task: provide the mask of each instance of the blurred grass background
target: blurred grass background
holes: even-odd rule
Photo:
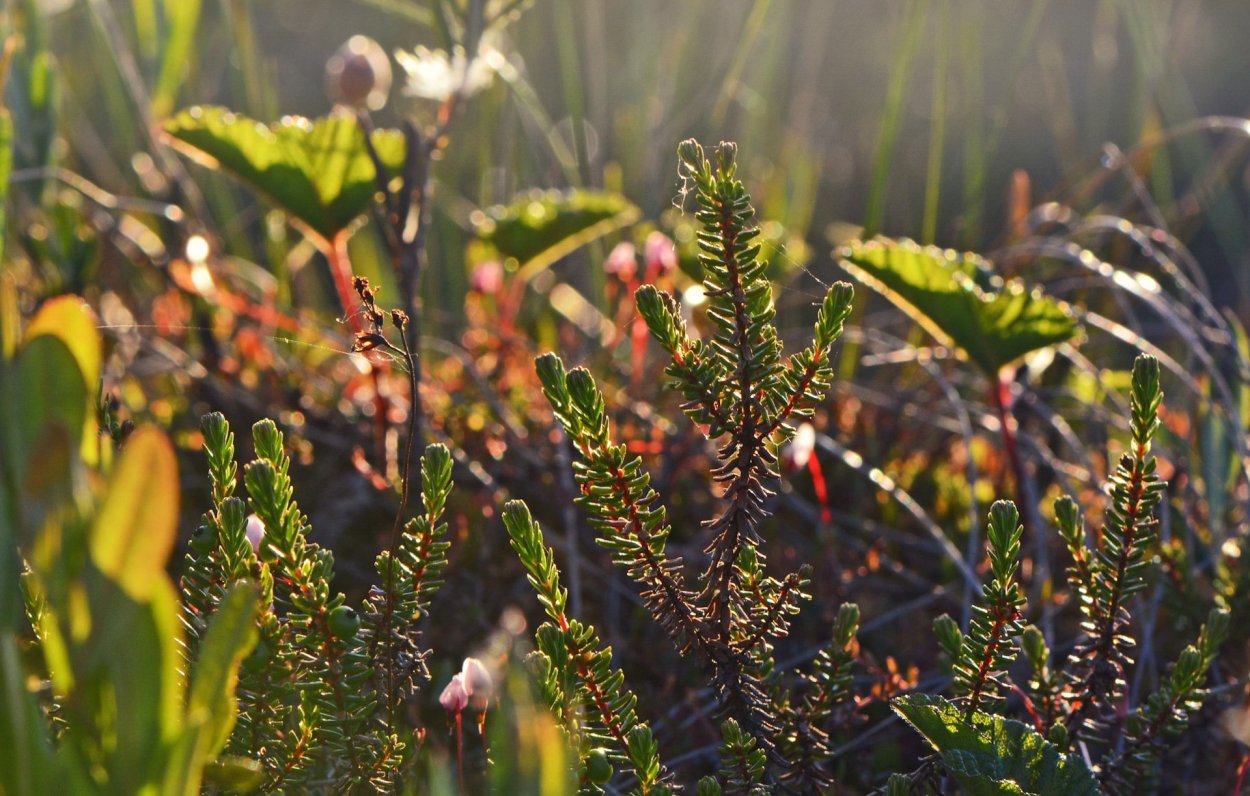
[[[816,274],[834,273],[827,240],[835,225],[848,224],[951,246],[985,250],[1006,237],[1008,192],[1016,169],[1029,174],[1033,199],[1059,195],[1097,170],[1106,141],[1125,149],[1169,126],[1203,115],[1248,112],[1250,52],[1241,44],[1250,25],[1250,4],[1221,0],[1042,0],[1008,3],[985,0],[829,0],[694,0],[677,4],[655,0],[539,0],[497,42],[518,73],[471,102],[437,171],[438,211],[426,301],[437,307],[458,307],[464,290],[464,222],[469,209],[501,202],[528,187],[603,186],[620,189],[652,218],[676,198],[672,149],[683,138],[737,140],[744,152],[746,174],[764,218],[779,221],[810,242]],[[119,55],[133,58],[151,93],[177,25],[178,6],[199,6],[199,19],[186,35],[185,78],[173,104],[220,103],[269,122],[284,114],[320,115],[331,109],[322,85],[325,61],[351,34],[363,33],[389,50],[439,42],[433,15],[424,4],[397,0],[179,0],[161,5],[151,0],[34,3],[59,10],[42,20],[43,35],[61,67],[64,164],[118,194],[145,193],[133,156],[151,148]],[[1148,187],[1208,270],[1215,296],[1250,318],[1250,281],[1246,275],[1244,143],[1193,135],[1144,161]],[[196,170],[217,222],[233,247],[256,246],[238,253],[264,262],[262,216],[236,187]],[[394,124],[414,106],[397,78],[389,107],[375,116],[380,125]],[[1114,193],[1084,197],[1089,203],[1122,201],[1121,185]],[[110,39],[103,17],[111,17],[124,42]],[[455,312],[440,318],[455,327]]]

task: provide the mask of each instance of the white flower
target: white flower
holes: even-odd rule
[[[789,450],[789,457],[794,467],[800,469],[806,467],[815,450],[816,436],[814,427],[809,423],[802,423],[798,428]]]
[[[480,660],[472,657],[464,659],[461,676],[464,690],[471,699],[474,709],[480,712],[486,709],[493,692],[493,680],[489,672]]]
[[[496,74],[507,62],[499,51],[484,41],[479,47],[478,56],[466,64],[466,57],[462,48],[457,48],[451,56],[444,50],[432,50],[421,45],[411,52],[399,50],[395,53],[396,60],[407,75],[405,91],[407,95],[438,101],[446,100],[458,89],[466,96],[470,96],[490,86]]]
[[[251,545],[254,552],[258,554],[265,532],[265,526],[259,517],[255,513],[248,515],[246,527],[246,536]]]

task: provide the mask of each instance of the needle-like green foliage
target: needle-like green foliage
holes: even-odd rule
[[[523,501],[510,501],[504,508],[503,518],[513,547],[526,570],[530,582],[551,621],[537,629],[540,662],[537,666],[546,696],[564,719],[575,717],[569,731],[581,753],[581,786],[584,793],[603,793],[602,783],[595,783],[588,765],[591,747],[608,747],[617,760],[629,763],[638,782],[635,792],[641,796],[664,796],[672,792],[658,754],[658,748],[647,725],[639,722],[635,709],[637,698],[624,684],[624,674],[611,666],[612,649],[602,646],[594,628],[566,615],[567,592],[561,585],[552,550],[543,543],[542,532]]]
[[[990,508],[987,538],[992,577],[986,585],[982,602],[974,606],[972,618],[967,632],[963,635],[954,666],[956,695],[964,698],[965,715],[970,717],[976,710],[1001,704],[1005,670],[1015,658],[1014,640],[1023,632],[1022,611],[1026,602],[1015,579],[1023,530],[1016,507],[1011,501],[998,501]]]
[[[445,525],[441,518],[451,487],[451,457],[445,446],[430,445],[421,461],[424,512],[407,523],[395,552],[383,551],[376,562],[381,584],[372,588],[360,613],[348,605],[343,594],[332,589],[333,555],[308,541],[309,523],[296,504],[283,437],[272,421],[264,420],[252,427],[256,458],[242,470],[254,518],[249,518],[246,504],[234,494],[237,476],[233,435],[223,416],[213,413],[201,420],[214,500],[190,546],[182,582],[184,624],[188,629],[187,655],[192,665],[209,619],[230,585],[245,579],[260,584],[261,600],[256,622],[259,642],[241,666],[237,691],[239,717],[226,749],[236,754],[257,755],[264,770],[265,791],[331,787],[340,789],[389,788],[412,751],[413,726],[406,726],[401,708],[425,679],[424,652],[417,647],[418,626],[446,561]]]
[[[777,473],[775,446],[791,434],[790,421],[809,416],[833,379],[832,349],[852,308],[853,291],[847,283],[834,284],[820,304],[810,346],[785,359],[775,326],[772,290],[759,255],[750,199],[737,175],[736,146],[723,143],[710,155],[695,141],[686,141],[678,147],[680,176],[693,197],[711,337],[698,340],[689,334],[678,300],[648,284],[636,291],[637,307],[651,333],[672,359],[664,372],[684,399],[683,411],[716,445],[717,463],[709,475],[724,494],[717,514],[704,523],[706,562],[697,576],[689,579],[683,562],[665,552],[672,529],[641,461],[613,439],[604,400],[588,370],[567,368],[553,353],[540,357],[535,365],[546,396],[578,455],[572,469],[581,492],[577,499],[613,559],[640,586],[646,608],[682,651],[704,666],[723,711],[743,743],[729,745],[744,750],[762,767],[756,783],[763,787],[784,779],[824,784],[828,779],[828,726],[844,715],[837,708],[846,697],[858,610],[844,610],[835,627],[835,640],[810,676],[792,683],[805,693],[796,699],[773,661],[774,642],[788,634],[790,622],[807,596],[807,568],[780,577],[769,573],[759,530]],[[518,547],[544,605],[564,615],[563,596],[549,587],[556,565],[530,542]],[[567,689],[555,670],[544,670],[547,692],[554,704]],[[555,706],[567,723],[578,724],[577,713]],[[788,760],[781,748],[804,751]]]

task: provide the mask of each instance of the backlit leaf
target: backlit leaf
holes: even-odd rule
[[[532,191],[518,197],[508,204],[492,208],[476,221],[476,231],[479,237],[493,245],[502,256],[516,258],[522,265],[522,278],[529,277],[580,247],[602,236],[635,222],[641,214],[637,207],[617,193],[574,190],[569,192],[547,191]]]
[[[1027,793],[1042,796],[1094,796],[1099,793],[1098,785],[1090,771],[1076,754],[1063,755],[1059,749],[1023,723],[977,712],[966,722],[962,708],[941,697],[922,694],[911,694],[894,699],[891,706],[938,751],[947,770],[974,796]]]
[[[197,106],[181,112],[165,123],[165,133],[180,150],[211,167],[221,167],[281,206],[323,245],[348,228],[367,209],[377,189],[375,168],[366,148],[364,135],[354,116],[334,115],[311,120],[299,117],[286,117],[270,126],[220,107]],[[406,142],[402,132],[395,130],[376,130],[371,137],[377,155],[392,177],[400,173],[406,158]]]
[[[164,434],[153,428],[141,428],[129,438],[111,477],[108,493],[97,515],[90,537],[90,549],[95,564],[103,573],[115,579],[126,593],[141,601],[149,596],[158,582],[166,578],[164,567],[174,544],[178,518],[178,496],[181,490],[177,477],[177,463],[172,449]]]
[[[855,242],[837,250],[841,265],[854,277],[886,296],[941,342],[961,350],[988,375],[995,376],[1000,368],[1035,350],[1067,341],[1077,334],[1077,325],[1065,304],[1028,289],[1017,280],[1003,281],[991,272],[987,262],[974,254],[961,254],[932,247],[921,247],[910,241],[896,241],[880,238],[865,242]]]

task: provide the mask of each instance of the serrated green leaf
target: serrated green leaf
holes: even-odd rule
[[[865,242],[855,242],[837,250],[841,265],[854,277],[887,297],[942,343],[957,348],[986,373],[992,377],[1002,368],[1030,352],[1073,339],[1078,327],[1066,305],[1027,288],[1018,279],[1005,282],[993,275],[983,258],[903,241],[880,238]]]
[[[324,244],[346,229],[367,210],[377,188],[375,168],[366,148],[364,134],[354,116],[334,115],[311,120],[289,116],[270,126],[219,107],[197,106],[179,113],[165,123],[165,133],[180,150],[211,167],[221,167],[277,203]],[[400,130],[375,130],[371,138],[377,156],[392,176],[399,174],[406,160],[406,140]]]
[[[944,764],[971,795],[1035,793],[1039,796],[1096,796],[1099,792],[1097,782],[1090,771],[1076,755],[1064,755],[1052,744],[1023,723],[978,712],[973,714],[970,722],[964,722],[962,708],[941,697],[921,694],[912,694],[894,699],[892,706],[941,756]]]
[[[490,208],[475,223],[476,232],[481,239],[491,244],[502,256],[516,258],[522,267],[518,278],[527,279],[573,251],[600,237],[637,221],[640,215],[638,208],[617,193],[574,190],[569,192],[547,191],[532,191],[516,198],[511,203]]]

